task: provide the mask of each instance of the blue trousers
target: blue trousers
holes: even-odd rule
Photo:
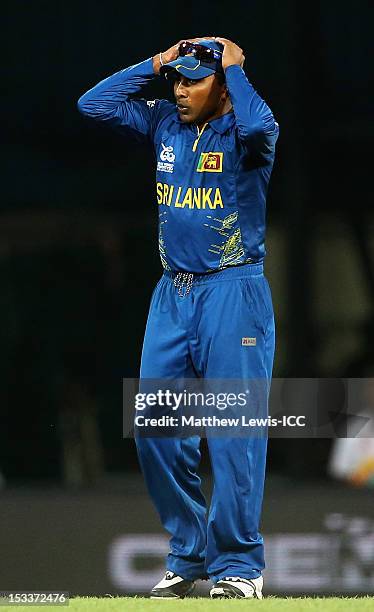
[[[208,516],[206,502],[200,487],[201,482],[197,472],[200,459],[200,438],[196,436],[186,437],[151,438],[137,436],[136,440],[139,460],[149,492],[165,528],[171,536],[166,568],[187,579],[192,580],[208,576],[214,582],[225,576],[258,577],[264,568],[263,539],[259,530],[264,485],[267,441],[265,437],[207,437],[214,482],[212,498]],[[263,274],[263,264],[248,264],[209,275],[195,277],[190,293],[180,296],[169,273],[164,273],[153,292],[144,340],[140,375],[142,379],[160,378],[171,379],[200,377],[214,379],[271,379],[274,353],[275,335],[273,309],[269,285]],[[249,346],[243,338],[255,339]]]

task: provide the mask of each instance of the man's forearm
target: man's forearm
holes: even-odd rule
[[[111,117],[121,103],[125,102],[128,97],[140,91],[142,87],[155,77],[155,73],[153,65],[153,59],[151,58],[144,61],[117,72],[105,79],[81,96],[78,102],[78,108],[82,113],[91,117],[97,120],[104,120]]]
[[[265,101],[261,98],[247,78],[242,68],[238,65],[232,65],[227,68],[225,73],[226,81],[234,111],[239,134],[242,139],[247,141],[252,140],[257,146],[261,147],[267,140],[267,134],[274,134],[278,127],[274,119],[273,113]]]
[[[162,53],[157,53],[153,58],[153,67],[155,75],[159,75],[160,68],[162,64],[161,65],[161,61]],[[164,61],[163,62],[164,64]]]

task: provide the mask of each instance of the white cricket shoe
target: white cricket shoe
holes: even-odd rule
[[[219,580],[210,591],[210,597],[215,598],[251,598],[262,599],[263,577],[259,576],[258,578],[252,579],[247,579],[240,577],[226,577]]]
[[[163,598],[164,599],[170,599],[183,598],[191,594],[195,587],[195,581],[190,581],[185,579],[170,571],[167,571],[163,579],[157,584],[153,588],[150,593],[150,598],[155,599]]]

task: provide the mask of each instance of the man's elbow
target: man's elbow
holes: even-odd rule
[[[259,138],[264,132],[263,123],[249,126],[243,126],[239,127],[239,133],[241,140],[248,142]]]
[[[279,127],[272,116],[265,120],[259,121],[250,125],[243,125],[239,127],[239,132],[241,139],[245,141],[266,139],[267,136],[275,133]]]
[[[279,133],[279,127],[275,121],[272,130],[269,125],[266,130],[263,126],[244,131],[240,133],[240,138],[245,146],[252,151],[260,154],[266,156],[274,154],[276,141],[277,141]]]
[[[84,94],[78,99],[77,104],[77,108],[80,113],[84,115],[90,115],[90,106],[87,98],[87,94]]]

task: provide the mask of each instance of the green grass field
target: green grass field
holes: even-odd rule
[[[61,612],[65,610],[81,612],[104,612],[108,611],[129,612],[227,612],[233,610],[251,610],[266,612],[323,612],[338,612],[342,611],[367,612],[374,610],[374,597],[340,598],[279,598],[270,596],[261,601],[253,600],[248,601],[230,600],[210,600],[206,598],[191,598],[175,601],[157,601],[146,598],[138,597],[90,598],[74,598],[70,600],[69,606],[57,607]],[[16,606],[17,611],[30,610],[30,607]],[[11,609],[7,606],[4,610]]]

